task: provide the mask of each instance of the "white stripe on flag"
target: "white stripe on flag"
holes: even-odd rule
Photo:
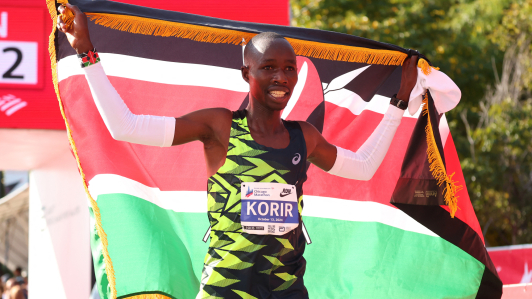
[[[325,101],[329,102],[341,107],[349,109],[354,115],[360,115],[361,111],[367,110],[379,113],[384,114],[390,105],[390,98],[383,96],[377,94],[373,96],[369,102],[364,101],[359,95],[347,89],[342,89],[329,92],[325,95]],[[418,118],[421,111],[421,107],[414,115],[410,115],[406,109],[402,117]]]
[[[340,89],[338,90],[331,91],[324,95],[325,101],[347,109],[351,111],[355,115],[360,115],[364,110],[368,110],[382,114],[386,112],[390,103],[390,98],[378,94],[374,95],[370,102],[365,101],[357,94],[349,90],[345,89]],[[417,109],[419,110],[412,116],[408,113],[408,110],[405,110],[404,117],[414,118],[418,118],[421,112],[421,109]]]
[[[249,86],[243,79],[240,70],[207,65],[172,62],[108,53],[99,53],[102,61],[102,65],[107,75],[112,76],[157,83],[177,85],[198,86],[208,87],[228,90],[240,92],[249,92]],[[83,75],[83,71],[79,64],[78,58],[74,55],[70,55],[60,60],[57,67],[58,71],[58,82],[75,75]]]
[[[369,222],[377,222],[401,229],[431,236],[438,236],[398,209],[389,206],[374,202],[345,200],[334,198],[304,195],[305,206],[303,216],[326,218],[350,221]],[[162,191],[157,188],[150,187],[125,177],[113,174],[99,174],[89,181],[89,190],[93,198],[98,201],[98,195],[109,194],[128,194],[148,201],[164,209],[180,212],[207,213],[207,195],[205,191]]]
[[[377,222],[404,230],[437,237],[437,235],[400,210],[392,207],[375,202],[367,201],[358,201],[348,200],[326,197],[304,195],[304,203],[303,216],[327,218],[341,220],[365,222]]]
[[[89,181],[89,192],[96,201],[99,195],[108,194],[126,194],[140,198],[150,202],[164,209],[179,212],[206,213],[207,209],[207,194],[203,191],[162,191],[158,188],[150,187],[125,177],[113,174],[99,174]]]

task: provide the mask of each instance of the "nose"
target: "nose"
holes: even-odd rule
[[[288,83],[288,79],[286,75],[282,69],[277,69],[277,71],[273,74],[272,78],[272,82],[275,84],[280,84],[284,85]]]

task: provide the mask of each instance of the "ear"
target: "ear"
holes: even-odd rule
[[[242,66],[241,69],[242,78],[249,84],[249,67],[245,66]]]

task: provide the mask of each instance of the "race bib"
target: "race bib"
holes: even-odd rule
[[[251,234],[264,235],[283,235],[299,226],[298,204],[295,186],[286,184],[273,183],[247,182],[241,184],[241,223],[243,232]]]

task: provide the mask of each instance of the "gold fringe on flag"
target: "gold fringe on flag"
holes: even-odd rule
[[[45,0],[53,23],[52,31],[49,37],[49,51],[51,63],[52,77],[55,91],[58,98],[61,113],[65,123],[68,138],[78,166],[79,171],[81,175],[85,191],[89,199],[96,221],[96,230],[102,244],[102,253],[104,257],[105,269],[111,292],[111,298],[116,299],[117,295],[115,278],[113,266],[108,250],[108,245],[107,236],[101,224],[101,216],[99,208],[96,201],[92,197],[89,192],[85,176],[81,164],[76,146],[72,134],[69,123],[66,117],[64,107],[62,103],[58,86],[57,61],[55,47],[55,36],[57,25],[57,12],[54,0]],[[59,2],[65,3],[68,1],[64,0]]]
[[[421,58],[418,61],[418,62],[417,66],[422,69],[422,71],[425,75],[429,75],[431,73],[432,69],[439,70],[439,68],[438,67],[434,67],[429,64],[425,59]]]
[[[427,142],[427,153],[429,165],[429,169],[434,177],[437,181],[439,186],[445,183],[446,184],[443,192],[445,202],[449,207],[451,216],[453,219],[458,208],[457,202],[458,200],[457,192],[463,189],[463,185],[456,185],[458,182],[452,179],[455,173],[447,176],[445,166],[439,152],[434,135],[432,125],[430,119],[430,114],[428,110],[428,91],[425,95],[423,102],[424,104],[422,110],[423,116],[427,115],[427,125],[425,129]]]
[[[247,41],[257,34],[238,31],[234,30],[222,29],[205,26],[194,25],[134,16],[102,13],[86,13],[87,17],[98,25],[122,31],[138,34],[159,36],[168,37],[172,36],[189,39],[196,41],[214,43],[223,43],[240,45],[243,37]]]
[[[140,295],[137,295],[129,297],[123,298],[126,299],[171,299],[173,298],[160,294],[144,294]]]
[[[138,34],[169,37],[171,36],[189,39],[196,41],[212,43],[224,43],[238,45],[242,45],[242,39],[247,43],[256,34],[247,32],[196,25],[124,15],[99,13],[86,13],[89,19],[102,26],[122,31]],[[380,50],[349,46],[308,41],[299,39],[287,38],[293,47],[296,54],[297,55],[330,60],[385,65],[401,65],[408,55],[399,51],[385,50]]]
[[[294,49],[296,55],[330,60],[383,65],[393,65],[400,66],[406,58],[407,54],[398,51],[386,50],[379,50],[366,48],[324,43],[303,40],[288,38],[287,39]]]

